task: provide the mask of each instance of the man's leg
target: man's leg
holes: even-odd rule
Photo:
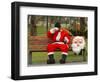
[[[60,60],[61,65],[62,64],[66,63],[66,61],[68,53],[64,54],[62,54],[62,58]]]
[[[60,60],[61,65],[62,64],[66,63],[66,61],[68,53],[68,48],[69,48],[67,44],[64,44],[60,45],[60,48],[62,52],[62,56]]]
[[[48,52],[48,57],[47,64],[54,64],[55,62],[54,56],[55,44],[48,44],[47,48]]]

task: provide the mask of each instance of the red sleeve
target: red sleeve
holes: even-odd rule
[[[68,41],[67,40],[67,44],[70,44],[70,41],[71,37],[68,32],[66,32],[65,37],[67,37]]]
[[[49,30],[47,33],[48,38],[52,39],[53,35]]]

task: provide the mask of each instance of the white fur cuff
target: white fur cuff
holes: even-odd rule
[[[51,29],[50,30],[50,31],[52,34],[56,32],[54,31],[60,30],[56,27]]]
[[[67,55],[69,54],[66,52],[62,52],[62,54]]]
[[[54,54],[54,52],[49,52],[48,55]]]

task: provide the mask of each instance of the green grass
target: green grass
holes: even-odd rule
[[[48,60],[47,52],[33,52],[32,55],[32,64],[46,64],[47,58]],[[72,51],[69,51],[69,54],[66,61],[67,62],[71,63],[72,62],[83,62],[83,56],[81,55],[74,55]],[[54,57],[56,61],[56,63],[59,63],[59,61],[61,57],[61,52],[55,52]],[[88,59],[84,60],[87,61],[87,60]],[[86,56],[85,58],[87,58]]]
[[[38,26],[37,29],[37,36],[42,36],[46,35],[47,30],[46,27],[40,26]]]
[[[46,35],[47,31],[46,27],[41,26],[37,26],[36,32],[37,30],[37,36],[42,36]],[[28,28],[28,32],[30,32],[31,28],[30,30],[31,25],[29,25]]]

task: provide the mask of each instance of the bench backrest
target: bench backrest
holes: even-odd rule
[[[46,36],[29,36],[28,41],[28,47],[29,51],[36,51],[34,52],[39,51],[47,51],[47,45],[50,43],[52,43],[52,40],[48,39],[48,37]],[[71,49],[70,45],[72,44],[69,44],[70,49],[71,51]],[[59,52],[59,49],[58,50]]]
[[[47,51],[47,44],[53,42],[51,40],[46,37],[48,36],[29,36],[28,41],[28,45],[29,43],[28,48],[30,51]]]

